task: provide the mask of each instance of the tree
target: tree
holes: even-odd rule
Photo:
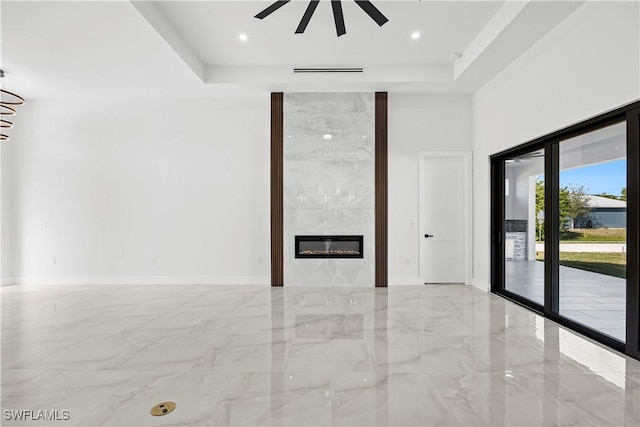
[[[544,212],[545,202],[545,190],[544,181],[536,178],[535,187],[535,207],[536,229],[536,236],[538,237],[538,241],[544,241],[544,221],[540,219],[540,213]]]
[[[570,211],[569,190],[565,187],[561,187],[559,193],[559,217],[560,231],[565,233],[568,228],[566,224],[569,224],[571,220],[569,212]]]
[[[559,216],[560,232],[566,232],[568,228],[574,229],[576,220],[581,217],[587,217],[591,210],[589,203],[589,199],[584,186],[578,186],[570,185],[559,189]],[[535,188],[535,205],[536,227],[536,235],[539,241],[544,241],[544,221],[540,221],[540,212],[544,212],[545,206],[545,184],[543,180],[536,179]]]
[[[625,187],[621,189],[621,193],[620,200],[626,201],[627,199],[627,188]]]
[[[560,214],[561,226],[565,228],[568,221],[571,229],[575,228],[575,222],[578,218],[587,216],[590,212],[589,199],[584,186],[575,186],[571,185],[560,189]]]

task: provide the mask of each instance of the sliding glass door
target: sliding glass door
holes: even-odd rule
[[[627,184],[626,121],[615,124],[559,142],[559,169],[558,213],[559,235],[558,249],[559,259],[559,314],[623,342],[626,338],[626,323],[627,203],[626,198]]]
[[[636,102],[498,154],[491,157],[492,191],[491,205],[492,259],[492,291],[526,306],[563,325],[634,357],[640,359],[640,287],[639,280],[640,234],[640,102]]]
[[[540,149],[508,157],[504,162],[505,179],[504,184],[504,247],[505,289],[520,296],[540,305],[544,305],[544,234],[543,230],[544,212],[544,150]]]

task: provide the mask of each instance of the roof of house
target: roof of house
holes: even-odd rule
[[[588,195],[586,196],[589,207],[594,208],[626,208],[627,205],[625,201],[614,199],[593,195]]]

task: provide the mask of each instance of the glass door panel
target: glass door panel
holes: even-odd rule
[[[626,123],[622,122],[559,143],[560,187],[558,195],[559,209],[559,314],[621,341],[625,341],[626,321],[626,235],[627,208],[626,204],[627,170],[626,147]]]
[[[511,157],[505,160],[505,190],[504,199],[505,215],[503,235],[504,239],[505,271],[505,289],[544,306],[544,150],[537,150],[520,155]]]

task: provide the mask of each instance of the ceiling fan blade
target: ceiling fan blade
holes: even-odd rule
[[[379,26],[383,26],[387,22],[389,21],[370,1],[366,0],[355,0],[356,4],[374,20]]]
[[[519,157],[524,159],[525,158],[537,158],[544,157],[544,153],[536,152],[532,152],[519,156]]]
[[[317,7],[319,3],[319,0],[312,0],[309,4],[295,32],[297,34],[302,34],[306,30],[307,26]]]
[[[346,30],[345,25],[343,12],[341,2],[341,0],[331,0],[337,34],[338,38],[343,35],[346,34]]]
[[[280,8],[292,0],[283,0],[281,1],[277,1],[256,15],[255,14],[255,18],[262,19],[263,19]]]

